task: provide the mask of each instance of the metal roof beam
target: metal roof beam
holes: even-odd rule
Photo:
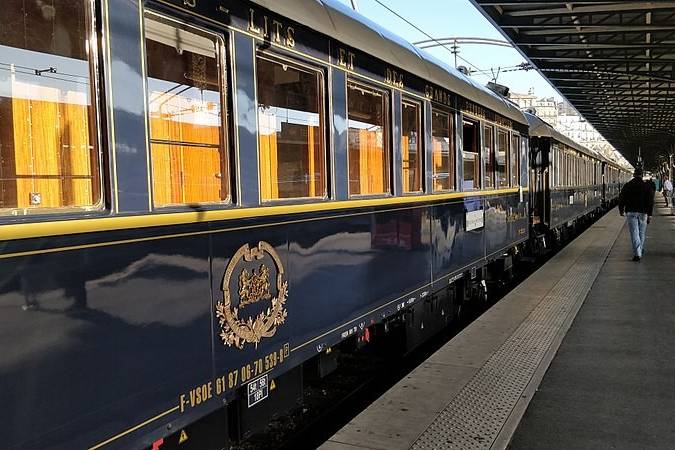
[[[640,57],[635,56],[624,58],[617,57],[613,58],[599,57],[601,58],[577,57],[568,57],[553,55],[530,55],[530,59],[534,60],[538,60],[562,62],[570,62],[588,64],[607,63],[630,64],[638,64],[642,65],[646,63],[651,63],[655,62],[664,63],[675,63],[675,58],[671,59],[661,58],[655,61],[654,58]]]
[[[623,13],[631,11],[639,11],[665,9],[675,9],[675,1],[647,2],[631,2],[625,1],[623,2],[615,2],[583,6],[574,6],[574,2],[570,2],[568,7],[557,8],[527,9],[517,10],[505,12],[504,15],[515,17],[545,16],[558,15],[569,15],[592,14],[606,12],[616,13],[618,12]]]
[[[649,88],[647,87],[643,88],[621,87],[600,87],[596,86],[580,85],[578,83],[574,85],[558,85],[558,88],[562,90],[576,91],[578,90],[591,93],[596,92],[611,92],[615,93],[620,92],[624,92],[633,93],[639,95],[645,92],[651,92],[657,94],[670,94],[675,101],[675,88],[670,89],[666,88]]]
[[[523,24],[504,24],[501,28],[508,29],[517,29],[520,35],[530,36],[583,35],[595,34],[640,33],[666,31],[675,31],[675,24],[630,25],[614,25],[610,26],[604,25],[561,25],[557,24],[545,25]],[[517,36],[513,36],[515,42],[518,46],[519,42]]]
[[[635,95],[627,94],[618,95],[613,93],[568,93],[564,95],[570,100],[575,99],[605,99],[617,101],[634,100],[640,102],[655,100],[655,101],[664,100],[672,101],[675,98],[670,94],[639,94]]]
[[[527,5],[546,6],[555,5],[557,4],[563,6],[569,2],[542,1],[540,0],[505,0],[501,1],[497,0],[474,0],[482,6],[492,6],[490,7],[498,6],[502,7],[509,6],[522,6]],[[573,2],[576,4],[597,4],[599,0],[579,0]]]
[[[533,48],[542,51],[556,51],[579,50],[609,50],[632,49],[642,50],[647,49],[675,48],[675,40],[671,41],[647,44],[641,43],[594,43],[572,42],[568,43],[556,42],[523,42],[516,44],[519,46]]]

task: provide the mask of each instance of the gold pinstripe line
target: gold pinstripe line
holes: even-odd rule
[[[325,217],[316,217],[261,224],[248,225],[236,227],[191,232],[177,233],[139,238],[128,239],[70,246],[58,247],[4,254],[0,254],[0,259],[7,259],[12,257],[29,256],[39,254],[54,253],[62,251],[68,251],[89,248],[93,248],[133,243],[186,237],[222,233],[261,228],[269,226],[299,223],[331,219],[341,217],[352,217],[370,214],[372,212],[366,211]],[[413,205],[411,206],[386,209],[378,212],[392,212],[419,208],[427,205]]]
[[[249,208],[235,208],[220,210],[194,211],[160,214],[150,214],[131,216],[114,216],[98,218],[9,224],[0,226],[0,241],[96,232],[177,225],[249,218],[268,217],[281,215],[342,210],[347,209],[409,204],[413,207],[420,207],[421,203],[459,199],[466,197],[489,196],[518,193],[517,187],[499,190],[446,193],[399,197],[343,200],[289,205],[279,205]]]
[[[159,414],[135,426],[130,428],[125,431],[118,434],[104,441],[89,448],[88,450],[96,450],[126,435],[141,428],[146,425],[163,417],[180,409],[180,406],[176,406]]]

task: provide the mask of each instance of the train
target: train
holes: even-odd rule
[[[584,148],[501,96],[334,0],[55,0],[48,3],[7,0],[0,21],[0,353],[0,427],[4,449],[221,449],[264,427],[273,416],[298,404],[308,371],[323,377],[337,366],[337,349],[358,348],[398,332],[406,349],[413,349],[449,324],[468,302],[487,300],[491,283],[503,277],[521,255],[543,251],[570,236],[573,228],[612,206],[631,169]]]

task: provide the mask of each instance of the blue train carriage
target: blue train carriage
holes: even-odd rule
[[[526,118],[506,101],[334,1],[261,2],[189,0],[56,0],[47,4],[9,0],[0,19],[0,245],[1,422],[4,448],[217,448],[265,425],[272,414],[294,405],[302,393],[302,366],[332,367],[329,350],[341,343],[367,342],[391,323],[403,323],[410,348],[446,324],[463,300],[484,295],[490,267],[508,268],[508,260],[528,237],[528,134]]]
[[[603,182],[607,161],[599,154],[582,146],[559,132],[536,115],[525,112],[530,125],[530,157],[532,188],[530,195],[533,234],[537,235],[539,244],[546,247],[546,238],[550,243],[564,241],[582,226],[602,212],[605,205],[607,189]]]
[[[607,208],[611,208],[617,205],[620,191],[624,184],[632,178],[632,167],[618,163],[615,161],[607,159],[607,160],[603,162],[603,205]]]

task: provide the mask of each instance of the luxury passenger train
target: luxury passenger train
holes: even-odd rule
[[[272,415],[289,408],[302,396],[303,372],[314,368],[322,375],[335,365],[335,348],[364,345],[397,326],[405,331],[406,348],[413,348],[453,320],[465,302],[486,298],[490,281],[501,276],[519,254],[542,246],[614,201],[627,170],[588,151],[494,93],[333,0],[238,1],[232,0],[5,0],[0,18],[0,286],[0,426],[3,449],[220,448],[264,426]]]

